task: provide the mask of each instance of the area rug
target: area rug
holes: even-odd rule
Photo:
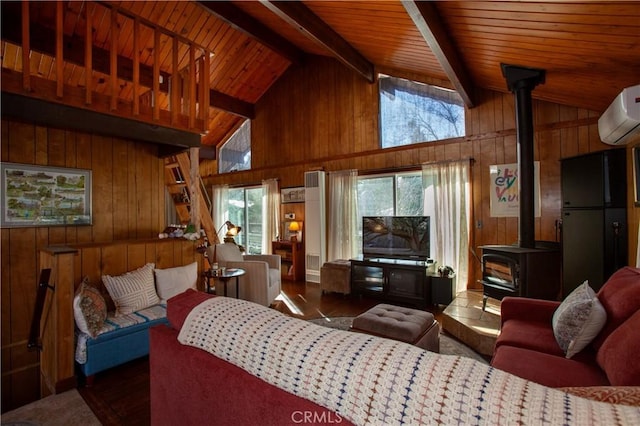
[[[475,351],[464,344],[442,332],[440,334],[440,353],[447,355],[456,355],[463,356],[474,359],[485,364],[488,364],[487,360]],[[331,328],[343,330],[349,330],[354,317],[338,317],[330,318],[326,317],[323,318],[308,320],[315,324]]]
[[[30,426],[49,425],[53,426],[80,425],[97,426],[101,425],[100,421],[96,418],[92,411],[75,388],[71,390],[60,394],[50,396],[2,414],[0,421],[3,426]]]

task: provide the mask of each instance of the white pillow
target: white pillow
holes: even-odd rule
[[[128,272],[122,275],[113,277],[108,275],[103,275],[102,280],[116,306],[116,316],[126,315],[159,303],[159,299],[155,289],[153,271],[155,264],[149,263],[144,266],[134,271]]]
[[[198,268],[198,263],[194,262],[186,266],[163,269],[154,269],[156,281],[156,287],[159,298],[165,301],[172,297],[185,291],[190,288],[197,290]]]
[[[607,318],[606,311],[589,285],[588,280],[572,291],[555,311],[552,320],[552,325],[555,337],[559,345],[566,354],[566,358],[570,358],[582,350],[595,338],[605,325]]]

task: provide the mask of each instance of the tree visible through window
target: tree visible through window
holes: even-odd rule
[[[459,95],[454,91],[394,77],[379,75],[380,108],[380,128],[382,148],[386,148],[458,137],[465,136],[465,126],[464,105]]]
[[[241,126],[222,146],[219,151],[218,168],[218,173],[225,173],[235,171],[251,169],[251,131],[250,120],[247,119]]]
[[[260,254],[265,252],[262,246],[262,218],[263,214],[262,207],[263,190],[262,187],[247,187],[243,188],[229,188],[229,204],[228,208],[229,220],[236,225],[242,227],[242,231],[234,238],[237,244],[244,246],[247,254]]]
[[[408,172],[403,173],[358,177],[357,189],[358,197],[357,201],[358,209],[358,244],[360,251],[362,248],[362,216],[424,216],[424,208],[422,182],[422,172]]]

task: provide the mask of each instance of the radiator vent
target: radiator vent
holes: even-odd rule
[[[306,266],[307,272],[311,272],[314,271],[319,272],[321,267],[320,262],[320,256],[316,255],[307,255],[306,258]]]
[[[307,172],[309,173],[305,173],[305,187],[308,188],[317,188],[319,185],[319,179],[320,173]]]
[[[321,171],[314,171],[310,172],[305,172],[305,235],[304,239],[305,243],[306,261],[306,281],[320,283],[320,267],[323,265],[326,258],[326,221],[325,180],[325,172]]]

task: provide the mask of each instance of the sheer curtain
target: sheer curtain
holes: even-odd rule
[[[356,245],[357,237],[357,170],[345,170],[347,171],[329,172],[328,187],[329,203],[327,211],[329,212],[328,225],[328,261],[339,259],[351,259],[357,255],[358,249]]]
[[[447,265],[454,269],[456,276],[456,292],[465,291],[467,286],[470,221],[470,160],[454,161],[423,165],[422,169],[424,197],[424,214],[432,216],[431,228],[433,244],[431,250],[431,257],[437,262],[438,266]]]
[[[263,204],[262,209],[263,213],[262,218],[262,252],[266,254],[272,254],[272,246],[271,242],[274,241],[279,234],[280,222],[280,194],[277,179],[262,180],[263,196]]]
[[[216,232],[228,219],[228,203],[229,189],[228,185],[218,185],[212,187],[212,217],[215,228],[216,226]],[[226,228],[224,228],[224,233],[221,235],[217,235],[217,241],[210,241],[211,244],[222,242]]]

